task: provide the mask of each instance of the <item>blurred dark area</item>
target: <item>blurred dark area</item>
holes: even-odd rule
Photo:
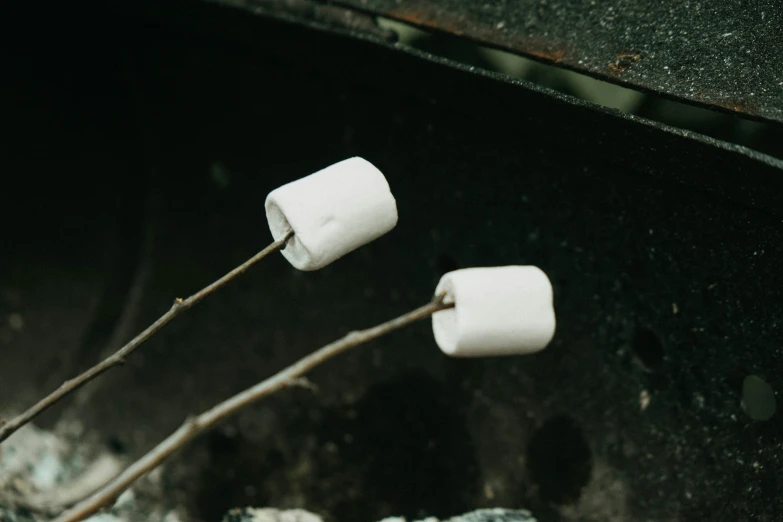
[[[215,521],[233,506],[303,507],[333,521],[373,521],[388,516],[449,516],[482,507],[530,508],[540,521],[647,521],[778,520],[782,511],[783,419],[774,399],[783,386],[783,280],[781,127],[591,85],[538,64],[527,66],[449,36],[409,33],[394,25],[317,19],[311,10],[286,10],[287,1],[223,6],[190,1],[14,5],[2,18],[0,110],[3,125],[0,257],[0,409],[18,411],[126,341],[166,311],[175,297],[186,297],[251,256],[271,241],[262,207],[266,194],[275,187],[352,155],[364,156],[385,172],[399,204],[400,222],[394,232],[317,273],[296,272],[278,255],[170,324],[127,362],[40,417],[42,428],[79,420],[87,440],[135,458],[193,415],[351,330],[381,322],[426,302],[443,272],[460,267],[534,263],[547,272],[554,285],[559,331],[548,350],[522,358],[448,360],[436,349],[428,324],[420,323],[338,359],[309,376],[319,391],[289,390],[252,408],[193,444],[165,465],[166,503],[185,506],[193,520]]]

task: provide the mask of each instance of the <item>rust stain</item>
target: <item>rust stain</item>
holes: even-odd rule
[[[711,95],[702,91],[700,91],[692,98],[703,104],[741,114],[750,115],[762,116],[758,106],[754,103],[748,100],[732,98],[728,99],[724,98],[720,98],[715,95]]]
[[[465,35],[464,28],[460,24],[459,20],[455,20],[449,16],[424,9],[414,9],[412,10],[392,10],[386,15],[392,18],[415,25],[446,32],[459,36]]]
[[[733,112],[749,114],[758,114],[758,107],[753,103],[747,100],[731,99],[713,99],[708,102],[716,106]]]
[[[544,49],[546,50],[533,49],[529,48],[524,51],[525,53],[540,59],[557,63],[561,62],[565,56],[566,52],[562,50]]]
[[[607,67],[611,73],[618,74],[623,72],[641,59],[641,54],[637,52],[625,50],[627,51],[622,51],[617,55],[615,60],[609,63]]]
[[[558,63],[564,60],[568,54],[565,50],[557,48],[550,43],[539,39],[505,35],[497,26],[489,26],[470,20],[466,15],[455,16],[443,11],[422,5],[403,9],[394,9],[386,13],[385,16],[414,25],[448,33],[458,36],[464,36],[469,35],[470,38],[479,42],[489,42],[513,53],[527,56],[547,62]]]
[[[415,25],[420,25],[429,26],[433,25],[432,18],[428,12],[421,10],[410,11],[394,10],[387,14],[389,17]]]

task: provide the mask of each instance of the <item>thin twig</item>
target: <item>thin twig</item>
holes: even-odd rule
[[[453,307],[452,303],[444,303],[442,297],[438,297],[430,303],[404,315],[377,326],[360,331],[355,331],[334,342],[323,347],[276,374],[241,392],[197,416],[188,418],[181,427],[98,491],[58,517],[52,522],[77,522],[112,504],[120,494],[135,481],[158,466],[173,453],[185,446],[188,442],[220,421],[264,397],[287,387],[300,385],[302,376],[311,370],[337,355],[445,309]]]
[[[220,288],[233,279],[242,274],[259,261],[272,253],[283,249],[294,234],[290,232],[287,236],[276,241],[222,277],[186,299],[177,298],[171,308],[162,316],[146,329],[112,355],[97,364],[76,377],[65,382],[58,388],[26,411],[15,418],[3,424],[0,428],[0,443],[39,414],[70,393],[76,390],[91,380],[115,366],[124,364],[128,356],[152,336],[178,315],[191,307]]]

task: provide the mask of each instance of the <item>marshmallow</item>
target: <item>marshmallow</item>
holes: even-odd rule
[[[433,333],[438,346],[447,355],[458,357],[494,356],[532,353],[545,348],[555,333],[555,316],[553,306],[553,291],[549,279],[542,270],[534,266],[503,266],[504,267],[469,268],[449,272],[442,277],[436,289],[436,295],[445,295],[444,302],[454,303],[455,307],[435,313],[432,318]]]
[[[299,270],[310,271],[319,269],[393,229],[398,219],[396,203],[385,178],[381,172],[369,162],[359,157],[354,157],[335,164],[313,174],[275,189],[267,197],[265,207],[270,229],[275,240],[283,238],[293,229],[294,235],[282,252],[286,259]]]

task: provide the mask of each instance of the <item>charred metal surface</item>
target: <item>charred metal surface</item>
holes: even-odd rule
[[[779,0],[761,0],[757,2],[696,0],[610,0],[606,1],[532,0],[509,1],[503,0],[470,1],[458,0],[338,0],[332,3],[351,7],[426,28],[468,38],[482,44],[503,49],[582,72],[620,84],[698,104],[772,121],[783,122],[783,3]]]

